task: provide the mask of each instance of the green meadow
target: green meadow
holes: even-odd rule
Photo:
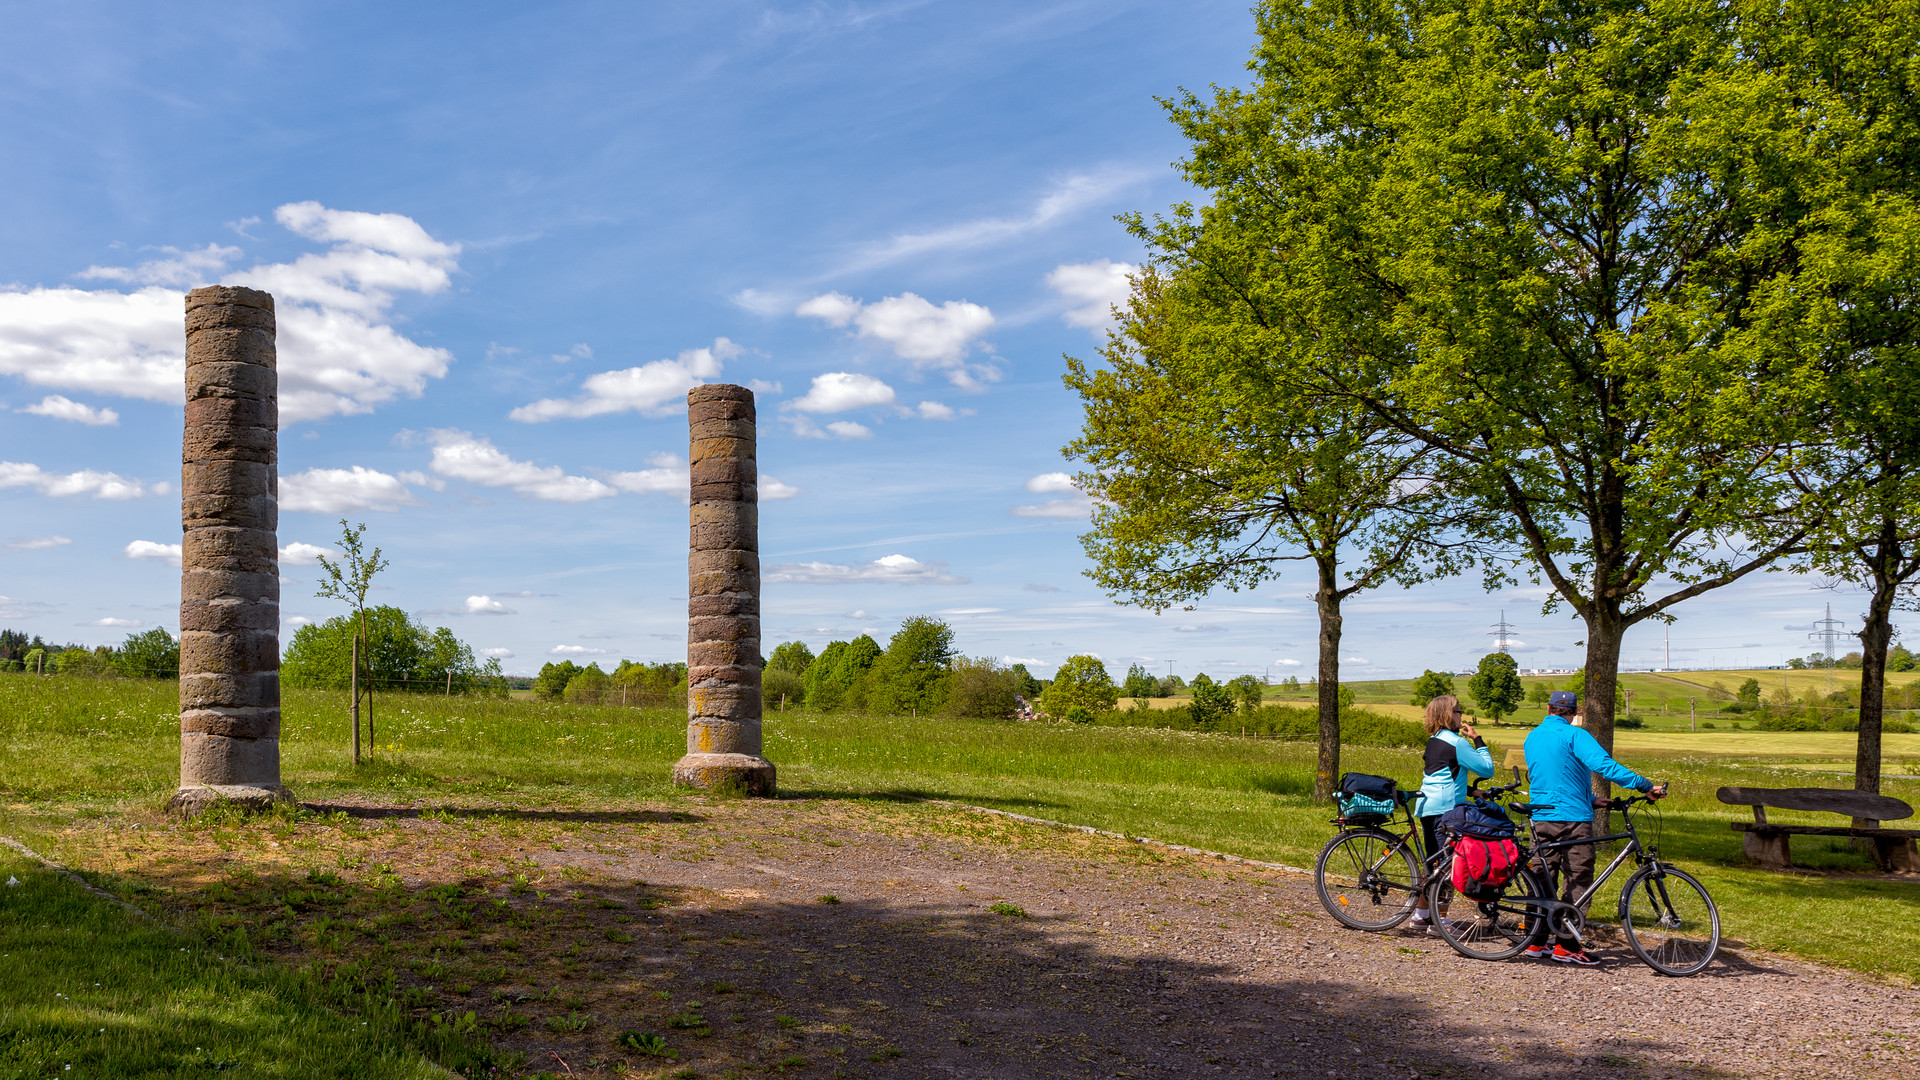
[[[1328,809],[1310,801],[1314,748],[1309,742],[1157,729],[790,712],[767,717],[766,754],[780,769],[781,798],[967,803],[1306,867],[1332,831]],[[412,1075],[420,1065],[371,1028],[345,1028],[302,1005],[326,994],[293,974],[219,959],[216,941],[146,925],[9,855],[0,870],[25,882],[0,896],[0,1031],[15,1032],[0,1050],[0,1075],[46,1075],[28,1064],[60,1055],[115,1065],[94,1075],[173,1075],[138,1063],[166,1059],[154,1047],[199,1048],[210,1061],[272,1059],[284,1075]],[[668,767],[684,750],[684,716],[678,711],[423,695],[381,697],[368,761],[352,766],[341,693],[290,690],[285,701],[284,777],[302,799],[359,796],[430,806],[596,807],[694,798],[667,785]],[[1744,733],[1623,733],[1620,758],[1641,772],[1674,782],[1675,796],[1645,820],[1660,848],[1709,884],[1731,941],[1911,983],[1920,979],[1920,883],[1881,876],[1843,841],[1795,839],[1796,873],[1773,873],[1746,866],[1730,822],[1750,813],[1715,800],[1718,786],[1846,786],[1852,738],[1841,733]],[[38,847],[77,824],[152,821],[177,783],[177,717],[173,685],[164,682],[0,675],[0,737],[8,767],[0,776],[0,832]],[[1920,736],[1890,740],[1886,793],[1920,804]],[[1416,750],[1348,745],[1342,767],[1418,781]],[[1497,757],[1524,737],[1525,729],[1487,729]],[[138,894],[142,884],[102,873],[97,880],[126,895]],[[1816,818],[1778,812],[1780,821]]]

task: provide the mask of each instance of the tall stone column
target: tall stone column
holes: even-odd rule
[[[279,585],[277,534],[277,383],[274,304],[271,294],[246,288],[218,286],[192,290],[186,298],[186,398],[182,461],[182,547],[180,695],[182,745],[180,786],[170,806],[189,815],[225,799],[259,808],[291,797],[280,782]]]
[[[759,615],[760,572],[758,548],[756,437],[754,397],[749,389],[735,385],[705,385],[689,390],[691,510],[690,514],[688,670],[688,753],[674,766],[674,783],[701,788],[736,786],[750,794],[768,796],[775,794],[775,767],[763,758]]]

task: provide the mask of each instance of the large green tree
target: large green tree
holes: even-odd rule
[[[1872,156],[1833,155],[1815,108],[1830,52],[1875,56],[1847,69],[1857,78],[1912,81],[1914,5],[1690,0],[1481,0],[1356,4],[1274,0],[1259,8],[1253,86],[1170,103],[1193,148],[1185,173],[1211,202],[1135,228],[1174,273],[1213,279],[1250,351],[1287,358],[1286,389],[1308,399],[1339,397],[1461,466],[1461,488],[1489,512],[1484,536],[1525,551],[1525,566],[1586,625],[1585,725],[1610,747],[1621,640],[1629,628],[1801,551],[1829,493],[1805,495],[1790,480],[1807,446],[1829,437],[1833,380],[1857,359],[1797,347],[1818,325],[1798,299],[1831,259],[1857,247],[1861,216],[1879,213],[1848,178],[1885,167]]]
[[[1305,562],[1311,572],[1318,623],[1319,752],[1315,796],[1330,799],[1340,770],[1339,655],[1346,599],[1394,580],[1406,584],[1463,568],[1472,554],[1460,531],[1461,505],[1452,496],[1451,462],[1347,399],[1299,394],[1287,377],[1293,359],[1272,336],[1247,334],[1241,324],[1242,297],[1202,265],[1182,264],[1170,251],[1165,271],[1149,266],[1135,277],[1131,302],[1096,369],[1071,358],[1065,382],[1083,397],[1083,434],[1065,449],[1090,467],[1076,482],[1099,501],[1083,544],[1096,565],[1088,576],[1114,594],[1157,611],[1177,603],[1192,606],[1215,589],[1246,590],[1279,576],[1288,563]]]
[[[115,654],[116,665],[122,674],[132,677],[165,679],[177,677],[180,659],[179,641],[165,629],[157,628],[128,636]]]
[[[951,663],[954,657],[953,631],[947,623],[931,616],[909,616],[890,640],[884,653],[873,665],[868,705],[883,712],[921,714],[936,711],[945,702]]]
[[[1069,657],[1060,665],[1042,696],[1042,708],[1053,719],[1064,719],[1069,711],[1077,707],[1095,714],[1112,710],[1117,702],[1119,691],[1100,657],[1082,654]]]
[[[1517,710],[1525,695],[1525,688],[1519,676],[1517,661],[1506,652],[1495,652],[1483,656],[1468,684],[1468,692],[1473,697],[1479,711],[1498,721]]]

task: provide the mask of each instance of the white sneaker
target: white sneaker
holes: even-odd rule
[[[1439,936],[1443,927],[1450,931],[1453,927],[1453,923],[1442,916],[1435,924],[1428,927],[1427,932],[1434,935]]]
[[[1429,930],[1431,926],[1431,921],[1427,918],[1422,917],[1416,913],[1411,919],[1408,927],[1416,932],[1424,932]]]

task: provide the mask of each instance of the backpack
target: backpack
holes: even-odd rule
[[[1391,818],[1396,806],[1397,781],[1384,777],[1350,772],[1342,775],[1338,803],[1341,816],[1347,824],[1360,826],[1381,824]]]
[[[1513,877],[1520,859],[1517,843],[1511,837],[1489,838],[1463,833],[1454,843],[1451,878],[1453,887],[1460,895],[1481,902],[1490,902],[1498,898],[1499,892]]]

